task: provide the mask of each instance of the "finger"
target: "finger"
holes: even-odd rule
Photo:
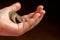
[[[34,14],[34,12],[27,15],[30,17],[31,18]]]
[[[45,10],[43,10],[40,12],[40,16],[37,18],[36,19],[32,25],[30,26],[29,30],[31,30],[33,28],[41,21],[45,13]],[[41,15],[42,13],[43,15]]]
[[[41,5],[37,7],[36,12],[40,13],[40,10],[43,10],[44,7]]]
[[[41,10],[43,10],[43,6],[41,5],[37,7],[36,12],[35,12],[22,16],[23,18],[29,20],[29,18],[32,18],[36,13],[40,13]]]
[[[31,14],[25,15],[23,17],[26,21],[30,21],[28,20],[32,19],[36,20],[38,16],[39,18],[40,14],[38,13],[37,12],[34,16],[33,14],[32,12]],[[32,16],[33,15],[33,17],[30,18],[29,16]]]
[[[39,6],[38,6],[35,12],[35,13],[39,13],[41,16],[40,17],[46,13],[45,10],[42,9],[45,8],[41,5]],[[45,13],[42,13],[43,12]]]
[[[43,6],[41,5],[39,6],[38,6],[35,12],[28,14],[29,17],[31,17],[37,13],[40,13],[41,10],[43,10]]]
[[[23,20],[24,18],[26,22],[27,21],[31,18],[27,15],[22,16]]]
[[[35,22],[35,21],[40,15],[38,12],[37,14],[33,16],[34,17],[30,19],[27,23],[29,26],[29,30],[31,28],[31,24],[32,26]]]
[[[24,26],[25,28],[25,32],[26,32],[32,29],[32,25],[36,22],[34,21],[41,15],[38,13],[36,14],[30,19],[26,22]]]
[[[31,19],[36,20],[40,15],[41,14],[37,13],[33,15]]]
[[[47,11],[43,10],[41,12],[41,16],[37,19],[40,21],[41,21],[46,12]]]
[[[34,24],[33,24],[32,28],[38,24],[42,19],[44,17],[45,11],[44,9],[41,13],[42,14],[44,15],[42,15],[36,19]]]
[[[21,30],[21,31],[19,31],[20,32],[20,35],[24,34],[26,32],[29,31],[29,29],[31,28],[31,25],[33,25],[34,22],[35,22],[35,19],[37,19],[41,15],[37,13],[35,16],[36,16],[35,18],[33,17],[33,18],[31,18],[30,20],[24,23],[23,25],[25,26],[20,27],[21,26],[20,23],[18,24],[19,25],[19,30]],[[34,19],[33,19],[34,18]]]
[[[29,21],[25,22],[23,28],[22,26],[21,28],[19,23],[20,31],[21,29],[20,35],[23,34],[28,31],[32,29],[33,27],[34,29],[34,23],[36,23],[36,18],[37,20],[40,16],[40,12],[39,10],[37,14],[37,11],[36,14],[33,14],[35,15],[31,14],[29,14],[29,16],[33,16]],[[28,18],[28,15],[26,15],[23,17]],[[32,25],[33,25],[33,26],[32,27]]]
[[[6,10],[16,12],[17,11],[21,8],[21,4],[18,2],[16,3],[15,3],[10,6],[4,8],[1,10],[5,10],[8,11]]]

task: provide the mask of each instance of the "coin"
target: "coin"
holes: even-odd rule
[[[24,18],[23,20],[22,16],[19,15],[15,12],[10,11],[9,14],[10,20],[15,23],[17,23],[20,22],[18,23],[24,22]]]

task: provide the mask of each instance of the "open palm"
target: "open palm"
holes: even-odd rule
[[[19,10],[21,7],[20,3],[16,3],[8,7],[6,7],[2,9],[0,9],[0,35],[3,36],[17,36],[21,35],[35,27],[41,20],[43,17],[45,13],[45,10],[43,10],[43,6],[38,6],[35,12],[22,16],[22,17],[27,21],[23,23],[19,23],[17,24],[12,22],[9,17],[9,12],[11,11],[15,12]]]

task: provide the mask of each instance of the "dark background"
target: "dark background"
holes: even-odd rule
[[[42,5],[43,5],[45,10],[46,10],[46,13],[43,19],[42,20],[35,28],[30,31],[19,37],[0,37],[0,40],[60,40],[60,24],[59,26],[60,22],[60,17],[59,13],[60,15],[60,10],[59,1],[57,0],[9,0],[11,1],[7,0],[0,0],[0,9],[1,9],[12,4],[16,2],[20,2],[22,6],[21,10],[20,10],[16,13],[23,13],[19,15],[22,15],[27,14],[35,11],[37,7],[37,6]]]

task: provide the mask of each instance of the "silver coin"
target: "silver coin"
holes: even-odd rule
[[[15,23],[17,23],[18,20],[20,23],[25,21],[24,20],[20,15],[19,15],[15,12],[10,11],[9,14],[10,20],[14,22]],[[17,18],[17,21],[16,20]]]

